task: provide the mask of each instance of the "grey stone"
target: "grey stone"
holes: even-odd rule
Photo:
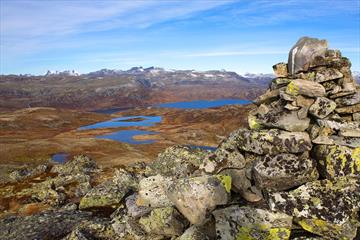
[[[336,98],[335,101],[339,106],[347,106],[354,105],[360,103],[360,91],[359,91],[354,94],[343,97]]]
[[[325,96],[326,92],[325,88],[320,84],[315,82],[299,79],[294,79],[296,80],[292,80],[287,86],[286,89],[286,93],[293,96],[302,95],[310,97],[318,97]]]
[[[297,42],[291,49],[289,53],[288,64],[288,68],[289,74],[293,75],[294,74],[301,71],[307,71],[312,61],[318,56],[325,57],[325,53],[327,49],[328,45],[327,40],[320,40],[315,38],[301,37]]]
[[[137,205],[151,207],[155,208],[173,206],[173,204],[166,194],[167,189],[172,181],[170,177],[164,177],[160,175],[155,175],[157,176],[153,176],[146,178],[142,179],[139,183],[139,189],[138,194]]]
[[[309,113],[318,118],[320,118],[322,119],[326,117],[335,110],[336,106],[337,106],[335,102],[331,100],[324,97],[317,97],[315,101],[310,107],[309,109]]]
[[[318,71],[317,70],[316,77],[316,82],[322,83],[323,82],[331,80],[338,79],[343,77],[343,75],[339,70],[332,68],[325,68],[325,69]]]
[[[288,72],[287,65],[286,63],[279,63],[274,65],[273,64],[273,68],[272,66],[274,72],[277,77],[286,77],[288,76]]]

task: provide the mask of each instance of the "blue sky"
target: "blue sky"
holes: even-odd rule
[[[169,69],[194,69],[198,70],[223,69],[239,72],[271,73],[273,64],[287,60],[288,51],[301,35],[328,39],[331,48],[342,49],[343,55],[350,58],[353,64],[352,70],[360,71],[360,0],[297,0],[271,0],[257,1],[253,0],[235,1],[230,0],[168,1],[164,0],[124,1],[46,0],[0,0],[0,74],[21,73],[44,74],[48,69],[57,70],[74,69],[82,73],[93,71],[103,68],[118,69],[127,69],[134,66],[157,66]]]

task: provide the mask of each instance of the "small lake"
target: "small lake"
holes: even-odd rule
[[[219,99],[217,100],[201,100],[187,101],[181,102],[163,103],[156,106],[158,107],[165,108],[169,108],[190,109],[203,109],[210,108],[219,107],[227,105],[236,105],[234,104],[242,105],[249,104],[253,102],[249,100],[239,99]]]
[[[138,127],[142,126],[143,127],[147,127],[155,125],[157,123],[161,122],[161,116],[128,116],[126,117],[121,117],[112,119],[108,121],[101,122],[90,125],[84,126],[79,128],[78,130],[86,130],[104,128],[108,128],[129,127]]]
[[[140,135],[157,134],[157,133],[152,131],[136,130],[122,130],[116,132],[104,135],[97,136],[96,138],[103,139],[108,139],[126,143],[131,144],[150,144],[156,142],[156,140],[136,140],[132,137]]]
[[[59,153],[53,154],[51,157],[51,159],[55,162],[60,163],[58,164],[63,164],[68,160],[69,154],[61,152]]]

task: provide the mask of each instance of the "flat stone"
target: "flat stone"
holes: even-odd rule
[[[280,77],[273,79],[271,83],[270,89],[273,90],[278,89],[283,87],[287,87],[286,86],[291,80],[292,79],[284,78],[278,78]]]
[[[197,225],[201,224],[205,221],[207,214],[216,208],[216,206],[226,204],[229,198],[228,197],[231,187],[231,176],[217,175],[215,176],[203,176],[191,178],[187,178],[176,180],[169,188],[167,192],[168,197],[175,205],[178,210],[188,219],[190,223]]]
[[[267,155],[257,161],[254,165],[253,170],[253,174],[255,183],[259,188],[270,191],[281,191],[286,190],[317,179],[319,175],[316,169],[316,162],[313,160],[306,157],[296,156],[297,155],[283,153],[275,156],[271,156]]]
[[[326,117],[335,110],[336,106],[337,106],[335,102],[331,100],[324,97],[317,97],[315,101],[310,107],[309,109],[309,113],[318,118],[320,118],[322,119]]]
[[[323,176],[329,179],[337,177],[346,176],[360,176],[360,147],[353,149],[349,147],[337,145],[318,145],[312,150],[314,155],[318,161],[319,169],[319,173]]]
[[[223,209],[215,210],[213,213],[216,223],[216,227],[217,239],[289,239],[292,226],[292,216],[282,213],[269,211],[264,209],[248,207],[240,207],[235,205]]]
[[[317,122],[320,127],[324,127],[335,130],[348,129],[360,129],[360,122],[348,122],[340,120],[338,121],[333,120],[317,119]]]
[[[307,71],[309,67],[311,62],[318,56],[325,57],[325,53],[327,49],[328,45],[327,40],[320,40],[315,38],[301,37],[297,42],[291,49],[289,53],[288,62],[288,68],[289,74],[293,75],[294,74],[301,71]]]
[[[296,106],[293,105],[288,103],[288,104],[285,105],[284,108],[291,111],[296,111],[300,109],[300,107]]]
[[[274,72],[277,77],[287,77],[288,73],[287,64],[285,63],[280,63],[273,65],[273,67],[272,67]]]
[[[353,116],[353,121],[360,122],[360,113],[354,113],[352,114]]]
[[[165,208],[159,208],[152,210],[149,216],[145,216],[140,218],[139,222],[147,233],[152,234],[169,237],[180,236],[183,232],[187,224],[186,219],[173,207],[167,207]]]
[[[137,201],[137,205],[150,207],[157,208],[164,207],[173,206],[172,201],[167,197],[166,192],[168,188],[172,181],[170,177],[164,177],[160,175],[155,175],[157,176],[153,176],[146,178],[142,179],[139,183],[139,188]]]
[[[138,196],[138,195],[139,194],[135,193],[125,198],[125,205],[127,210],[127,214],[132,217],[134,218],[138,218],[143,216],[149,213],[152,209],[152,208],[142,206],[138,206],[136,203]]]
[[[316,72],[312,71],[308,71],[310,72],[301,72],[297,74],[294,75],[295,78],[311,81],[315,81]]]
[[[343,74],[338,70],[334,68],[325,68],[325,69],[318,71],[317,70],[316,77],[316,82],[320,82],[319,83],[331,80],[338,79],[343,77]]]
[[[338,113],[355,113],[360,112],[360,103],[350,106],[337,108],[334,110]]]
[[[239,129],[231,133],[232,142],[240,149],[244,151],[250,152],[261,155],[266,154],[274,155],[281,153],[301,153],[307,151],[309,151],[312,147],[309,135],[305,132],[289,132],[275,129],[263,130],[257,130],[259,131],[244,129]]]
[[[278,98],[280,91],[280,89],[276,89],[274,90],[268,90],[263,94],[254,100],[254,102],[256,105],[260,105],[261,104],[270,102],[275,99]]]
[[[359,91],[354,94],[343,97],[336,98],[335,101],[339,106],[347,106],[354,105],[360,103],[360,91]]]
[[[360,138],[360,129],[351,129],[341,128],[339,132],[339,136],[346,137],[353,137]]]
[[[324,237],[326,239],[354,239],[357,232],[357,225],[356,220],[352,218],[358,210],[360,205],[360,178],[341,177],[330,180],[319,180],[307,183],[292,191],[288,192],[269,193],[268,198],[268,203],[271,210],[276,211],[280,211],[293,216],[296,222],[305,230]]]
[[[293,96],[302,95],[310,97],[319,97],[324,96],[326,92],[324,87],[320,84],[315,82],[299,79],[295,79],[297,80],[293,80],[287,85],[286,89],[286,93]]]
[[[355,93],[355,91],[343,91],[343,88],[341,91],[335,94],[333,94],[329,96],[327,96],[331,99],[335,99],[337,98],[346,96],[351,95]]]

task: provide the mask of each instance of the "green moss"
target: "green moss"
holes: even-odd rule
[[[217,175],[217,178],[220,180],[226,191],[226,192],[230,193],[231,189],[232,181],[231,176],[227,175]]]

